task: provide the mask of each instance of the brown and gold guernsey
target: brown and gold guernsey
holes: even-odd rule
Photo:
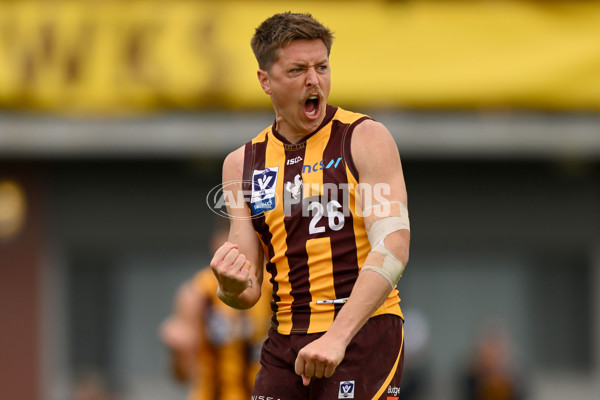
[[[328,329],[350,293],[371,248],[367,236],[362,218],[356,213],[358,194],[358,174],[351,157],[350,144],[354,128],[368,117],[328,105],[325,119],[319,128],[298,143],[292,144],[276,131],[275,124],[262,132],[245,146],[243,187],[252,216],[252,221],[260,239],[267,258],[267,268],[273,288],[273,310],[272,325],[280,334],[324,332]],[[394,289],[384,304],[373,315],[392,314],[402,316],[399,304],[398,290]]]

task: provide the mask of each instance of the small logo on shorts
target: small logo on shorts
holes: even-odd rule
[[[390,385],[387,390],[387,394],[391,394],[393,396],[388,396],[387,395],[386,400],[398,400],[401,389],[400,387],[393,387]]]
[[[340,381],[340,386],[338,395],[338,399],[353,399],[354,395],[355,381],[342,381],[341,383]]]

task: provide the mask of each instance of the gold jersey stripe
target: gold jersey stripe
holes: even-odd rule
[[[333,278],[327,266],[331,264],[331,241],[329,237],[308,240],[306,246],[308,257],[309,278],[312,300],[310,304],[311,311],[310,322],[308,333],[313,333],[316,329],[310,327],[320,327],[324,325],[330,325],[333,321],[335,308],[333,304],[315,304],[320,300],[332,300],[336,299]]]
[[[287,251],[287,244],[286,240],[287,234],[283,220],[278,216],[283,214],[283,200],[280,193],[276,191],[276,206],[274,210],[265,213],[265,221],[272,236],[271,243],[273,247],[274,255],[271,261],[276,264],[277,272],[275,279],[278,284],[277,294],[280,300],[280,304],[292,304],[291,287],[289,276],[290,269],[288,264],[288,260],[285,255]],[[284,183],[285,153],[283,147],[277,145],[273,140],[269,140],[266,147],[265,162],[265,168],[269,168],[278,167],[277,183],[277,187],[283,187]],[[292,323],[291,319],[283,319],[277,318],[279,332],[291,333]],[[266,130],[263,136],[263,141],[266,134]]]

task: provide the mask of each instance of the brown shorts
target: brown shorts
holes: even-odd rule
[[[331,378],[311,379],[309,386],[303,386],[301,377],[295,374],[294,368],[297,352],[307,344],[321,336],[323,333],[282,335],[271,329],[261,352],[261,368],[257,375],[252,395],[252,400],[335,400],[340,399],[375,400],[397,400],[399,396],[404,354],[403,337],[403,322],[400,317],[393,315],[380,315],[370,319],[354,337],[347,348],[344,359]]]

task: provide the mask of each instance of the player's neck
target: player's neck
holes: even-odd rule
[[[295,144],[303,140],[310,132],[299,132],[289,131],[284,128],[282,129],[281,125],[277,124],[276,129],[278,133],[282,136],[290,143]]]
[[[293,125],[284,120],[280,118],[276,118],[276,123],[275,128],[280,135],[284,138],[290,143],[295,144],[302,141],[305,137],[317,130],[324,120],[325,116],[319,119],[319,120],[307,127],[301,127]]]

